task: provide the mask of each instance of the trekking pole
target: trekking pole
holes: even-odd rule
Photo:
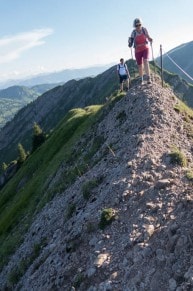
[[[163,88],[163,62],[162,49],[162,45],[160,45],[160,53],[161,67],[161,74],[162,86]]]
[[[132,64],[132,68],[134,77],[135,79],[135,72],[134,63],[133,54],[132,47],[130,48],[131,50]]]
[[[132,47],[130,49],[131,51],[131,55],[133,61],[133,54]]]
[[[152,56],[154,67],[154,75],[156,73],[155,66],[155,62],[153,50],[152,42],[150,43],[151,45]]]

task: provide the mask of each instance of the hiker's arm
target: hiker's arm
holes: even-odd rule
[[[151,44],[153,41],[153,40],[148,34],[148,39],[150,42]]]
[[[131,47],[132,47],[134,39],[131,37],[129,37],[128,42],[128,46]]]
[[[130,74],[127,66],[125,63],[125,67],[128,78],[130,78]]]
[[[117,65],[117,75],[119,78],[119,67]]]
[[[152,44],[153,40],[150,36],[146,28],[143,29],[145,29],[145,33],[147,37],[147,38]]]
[[[131,35],[128,39],[128,46],[131,47],[132,47],[134,40],[134,31],[132,31]]]
[[[129,78],[130,78],[130,74],[128,69],[126,70],[128,77]]]

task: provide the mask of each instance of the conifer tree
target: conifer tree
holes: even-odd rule
[[[4,161],[2,164],[2,168],[3,172],[6,171],[6,170],[8,166]]]
[[[32,146],[32,151],[35,151],[45,140],[45,135],[44,133],[38,124],[35,122],[33,127],[33,131]]]
[[[18,159],[18,163],[21,165],[26,159],[27,155],[24,148],[23,147],[21,143],[19,143],[18,146],[18,152],[19,154]]]

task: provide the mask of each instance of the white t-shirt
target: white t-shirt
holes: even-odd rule
[[[117,71],[118,71],[120,75],[127,75],[127,70],[126,72],[127,66],[126,64],[118,64],[117,67]]]

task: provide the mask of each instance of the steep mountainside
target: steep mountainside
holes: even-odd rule
[[[163,63],[164,69],[177,74],[190,83],[193,84],[193,80],[190,79],[187,75],[183,73],[183,70],[193,78],[193,60],[192,56],[193,46],[193,41],[187,43],[185,43],[171,50],[167,53],[163,53]],[[172,61],[172,60],[179,66],[182,68],[182,70],[178,68]],[[160,62],[160,58],[158,58],[157,61]]]
[[[75,117],[75,111],[71,111],[50,138],[26,163],[12,183],[12,186],[7,185],[1,194],[1,208],[4,200],[4,210],[0,217],[1,251],[6,242],[10,249],[11,241],[29,223],[22,209],[20,201],[23,194],[34,202],[26,203],[27,210],[33,204],[36,210],[48,193],[54,198],[37,214],[22,243],[0,274],[1,290],[79,290],[83,291],[112,290],[146,290],[150,291],[177,290],[193,290],[193,228],[192,224],[193,206],[192,184],[193,176],[193,160],[192,156],[193,142],[193,112],[176,98],[171,88],[161,88],[160,80],[156,79],[152,85],[135,86],[125,95],[112,95],[98,116],[94,122],[88,121],[91,125],[90,129],[85,130],[85,120],[80,117],[71,129],[71,137],[65,129]],[[17,202],[17,211],[12,222],[15,228],[5,224],[5,217],[11,221],[9,210],[9,202],[4,199],[9,186],[12,194],[12,201]],[[81,126],[84,133],[72,143],[73,136]],[[69,183],[69,176],[76,167],[78,177]],[[91,115],[94,109],[88,107],[81,111]],[[50,174],[50,168],[56,165],[56,159],[58,163],[54,174]],[[16,220],[20,211],[20,225]],[[32,161],[36,162],[36,168],[33,169]],[[68,139],[68,150],[64,146]],[[6,236],[11,229],[10,237]],[[44,186],[40,189],[40,181]],[[46,160],[52,154],[52,159]],[[31,214],[36,212],[31,210]]]
[[[17,144],[22,143],[26,150],[30,150],[33,124],[36,122],[47,132],[53,129],[57,124],[70,109],[77,107],[83,107],[88,105],[104,103],[106,97],[110,95],[118,86],[117,78],[114,66],[112,68],[94,78],[86,78],[78,81],[72,80],[61,86],[59,86],[45,93],[32,102],[27,106],[21,109],[18,114],[15,115],[14,119],[3,128],[1,129],[0,136],[0,164],[3,162],[9,162],[17,157]]]
[[[189,84],[186,80],[182,79],[179,75],[173,74],[166,71],[165,72],[164,70],[163,75],[165,82],[169,84],[173,89],[176,95],[182,100],[190,107],[193,108],[193,85]]]

